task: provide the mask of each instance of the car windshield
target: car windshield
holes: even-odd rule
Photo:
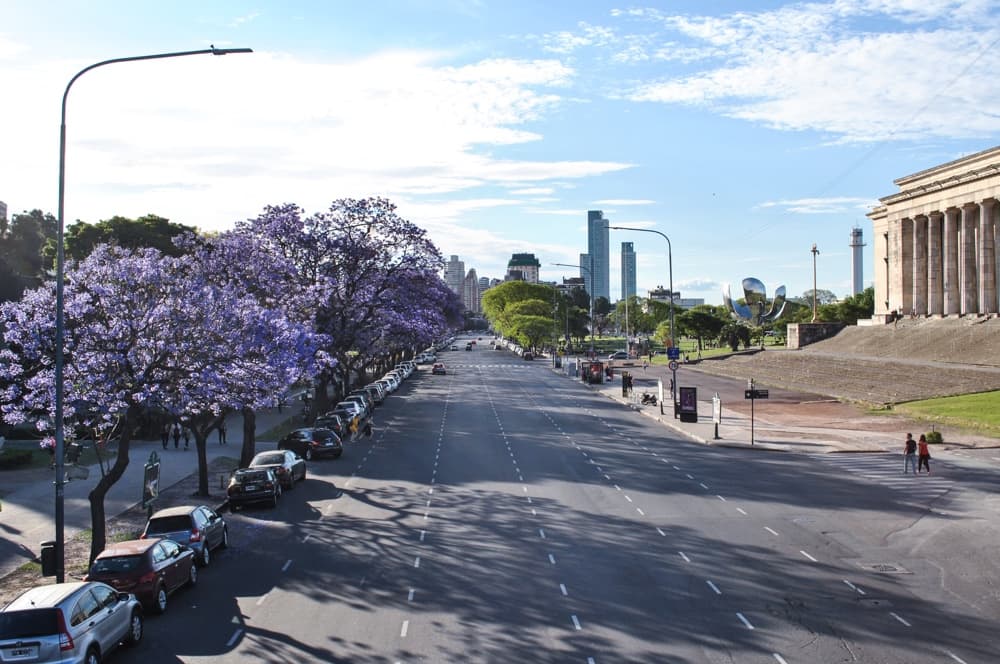
[[[268,477],[266,472],[256,471],[258,472],[237,472],[234,476],[234,481],[238,484],[246,484],[267,481]]]
[[[129,555],[131,556],[112,556],[95,560],[91,568],[91,574],[116,574],[132,572],[138,569],[142,563],[142,556]]]
[[[255,457],[251,463],[251,466],[269,465],[282,464],[284,461],[284,454],[280,453],[275,453],[271,454],[262,454]]]
[[[0,641],[15,639],[30,639],[59,633],[57,609],[53,608],[39,608],[16,611],[0,612]]]
[[[166,533],[189,530],[191,527],[191,519],[189,515],[176,515],[174,516],[155,517],[149,521],[146,531],[147,534],[160,533]]]

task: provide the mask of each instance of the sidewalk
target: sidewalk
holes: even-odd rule
[[[748,402],[741,402],[746,382],[700,373],[693,366],[685,365],[678,371],[678,383],[682,386],[703,383],[718,384],[728,382],[722,405],[722,418],[717,430],[712,418],[713,406],[709,390],[699,389],[697,405],[698,422],[683,422],[674,418],[670,401],[669,383],[671,374],[665,366],[655,365],[644,370],[637,361],[635,366],[615,367],[613,381],[592,385],[584,384],[580,378],[567,376],[565,367],[551,370],[628,407],[644,416],[648,417],[698,443],[716,446],[804,453],[899,452],[902,438],[898,431],[905,431],[907,423],[887,417],[880,420],[881,428],[871,426],[871,417],[860,413],[854,418],[796,417],[796,409],[804,411],[832,400],[816,395],[806,395],[787,390],[771,389],[771,397],[781,404],[758,400],[752,424],[749,412],[739,412],[731,406],[738,405],[740,411],[748,411]],[[1000,441],[964,435],[954,437],[938,449],[999,447]],[[657,381],[662,381],[665,404],[654,406],[640,404],[642,392],[657,394]],[[633,392],[627,397],[622,396],[621,373],[622,368],[633,375]],[[824,426],[805,426],[803,421],[823,421]],[[918,431],[918,426],[911,422],[910,426]],[[797,402],[798,398],[815,400]],[[751,445],[751,423],[753,441]]]
[[[0,476],[0,499],[2,506],[0,513],[0,578],[37,557],[41,541],[55,539],[54,516],[55,493],[52,469],[36,469],[4,471]],[[109,491],[105,500],[105,511],[109,518],[125,511],[140,501],[144,466],[151,452],[156,451],[160,461],[160,487],[169,487],[197,471],[197,453],[192,439],[190,450],[174,449],[172,439],[165,451],[159,441],[135,440],[130,445],[130,461],[123,476]],[[64,484],[64,533],[67,540],[91,526],[90,509],[88,495],[100,474],[99,466],[92,465],[88,480],[74,480]],[[243,441],[243,417],[237,413],[226,417],[227,445],[220,445],[214,431],[209,438],[206,451],[209,463],[216,457],[225,456],[238,459]],[[280,414],[274,409],[258,412],[256,419],[257,436],[299,413],[293,403]],[[210,491],[218,494],[220,478],[209,476]],[[275,441],[258,441],[259,450],[273,445]]]

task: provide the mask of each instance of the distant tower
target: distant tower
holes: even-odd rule
[[[621,299],[625,300],[636,295],[636,256],[633,242],[621,242]]]
[[[460,260],[458,255],[451,255],[450,261],[445,264],[445,282],[452,291],[461,297],[463,294],[463,283],[466,275],[464,262]]]
[[[865,245],[863,241],[861,228],[855,227],[851,232],[851,241],[849,246],[852,250],[852,295],[857,295],[863,291],[863,268],[862,249]]]

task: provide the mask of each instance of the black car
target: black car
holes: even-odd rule
[[[314,428],[303,428],[294,430],[281,439],[278,444],[278,450],[290,450],[307,461],[320,456],[330,456],[334,458],[339,458],[343,452],[342,441],[332,429],[316,427]],[[305,470],[303,467],[302,474],[304,480]]]
[[[314,423],[314,427],[328,429],[334,432],[341,441],[351,441],[352,435],[347,424],[350,421],[343,416],[331,411],[317,418]]]
[[[236,470],[232,476],[227,491],[228,500],[231,509],[235,510],[247,504],[263,502],[269,503],[272,507],[276,507],[281,493],[281,486],[273,470],[269,468],[246,468]]]
[[[194,551],[197,563],[203,567],[209,564],[212,550],[228,547],[228,527],[223,517],[205,505],[193,506],[189,505],[169,508],[157,511],[149,518],[140,538],[164,537],[189,547]]]
[[[291,450],[279,450],[259,453],[250,461],[249,468],[270,468],[274,473],[282,488],[292,489],[296,480],[306,480],[306,465],[304,460]]]

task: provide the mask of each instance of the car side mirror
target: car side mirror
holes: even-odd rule
[[[120,592],[118,593],[117,594],[117,600],[120,602],[124,602],[129,600],[130,596],[130,594],[125,592]]]

